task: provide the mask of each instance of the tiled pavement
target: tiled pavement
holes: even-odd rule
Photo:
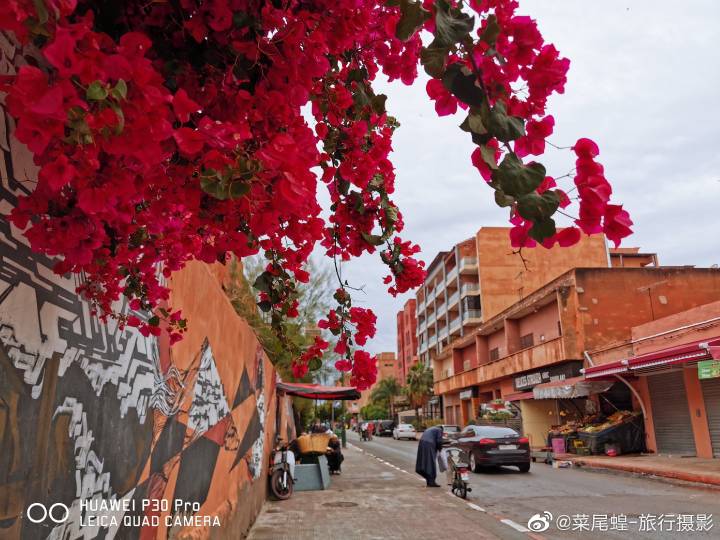
[[[342,476],[331,476],[331,488],[325,491],[297,492],[287,501],[267,501],[249,534],[250,540],[289,539],[297,540],[326,539],[401,539],[433,538],[527,539],[531,535],[514,529],[514,525],[503,522],[478,507],[452,495],[447,487],[428,489],[421,478],[412,471],[404,471],[351,445],[346,450]]]

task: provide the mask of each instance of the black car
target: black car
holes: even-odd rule
[[[508,427],[471,425],[466,427],[462,432],[452,437],[454,445],[460,448],[466,457],[471,469],[475,472],[479,472],[483,467],[504,465],[515,466],[522,472],[530,471],[531,454],[528,439],[519,435],[516,431]]]
[[[381,420],[376,423],[376,435],[381,436],[393,436],[393,430],[395,427],[395,422],[391,420]]]

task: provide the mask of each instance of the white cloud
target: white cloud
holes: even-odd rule
[[[720,36],[720,2],[691,0],[682,3],[656,0],[607,0],[601,3],[582,0],[521,0],[521,11],[536,18],[546,40],[553,43],[572,61],[566,93],[551,99],[549,111],[556,118],[556,132],[551,140],[561,145],[569,145],[582,135],[598,141],[607,176],[614,185],[614,199],[625,204],[635,221],[635,234],[625,243],[658,252],[661,263],[707,265],[720,262],[720,214],[717,210],[720,194],[720,102],[717,98],[720,76],[717,47]],[[471,141],[457,126],[463,117],[438,118],[424,88],[426,79],[423,75],[411,88],[398,82],[378,84],[378,90],[388,94],[387,108],[403,125],[395,135],[393,160],[397,176],[395,199],[403,213],[407,227],[402,236],[422,245],[424,260],[429,263],[436,253],[473,234],[481,226],[506,224],[507,211],[495,206],[490,191],[470,164]],[[366,285],[366,294],[356,293],[356,302],[373,308],[378,316],[378,334],[367,347],[375,352],[396,350],[396,314],[410,294],[393,299],[386,292],[381,280],[387,272],[377,256],[368,256],[345,266],[344,273],[353,285]],[[542,159],[552,174],[563,174],[571,167],[572,155],[551,149]]]

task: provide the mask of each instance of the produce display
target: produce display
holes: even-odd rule
[[[578,432],[591,433],[595,433],[603,431],[611,427],[618,425],[635,416],[637,414],[630,411],[617,411],[611,415],[602,423],[591,424],[582,426],[577,429]]]

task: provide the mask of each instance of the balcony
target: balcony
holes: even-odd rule
[[[474,257],[464,257],[460,259],[459,270],[460,274],[472,273],[476,273],[478,268],[478,259]]]
[[[439,331],[439,338],[441,339],[445,339],[449,338],[449,331],[447,326]]]
[[[424,300],[417,302],[416,313],[418,315],[423,311],[425,310],[426,304],[425,300]]]
[[[431,313],[427,316],[427,320],[426,324],[429,326],[432,326],[436,320],[436,313],[434,312],[432,313]]]
[[[437,312],[437,317],[441,317],[442,316],[446,313],[447,309],[447,304],[445,303],[443,303],[439,305],[436,314]]]
[[[448,297],[448,303],[447,301],[448,308],[450,308],[457,304],[460,298],[460,292],[456,291]]]
[[[435,296],[435,290],[430,290],[427,294],[426,303],[428,303],[428,304],[434,300]]]
[[[460,296],[463,297],[470,295],[477,295],[480,291],[480,287],[478,283],[466,283],[461,286]]]
[[[425,321],[421,321],[423,322],[418,323],[417,331],[416,334],[419,335],[423,333],[427,328],[427,322]]]
[[[420,342],[418,346],[418,353],[421,354],[427,351],[428,347],[427,343],[423,342]]]
[[[455,281],[458,275],[458,271],[457,267],[453,267],[446,275],[446,283],[449,283]]]
[[[463,312],[462,317],[463,324],[478,324],[481,322],[482,314],[481,310],[475,309],[471,309]]]
[[[431,347],[435,346],[437,343],[437,335],[435,335],[428,338],[428,345]]]
[[[459,316],[458,316],[453,319],[450,322],[449,329],[450,327],[450,332],[453,334],[457,332],[461,329],[461,320]]]
[[[443,379],[435,381],[434,389],[436,394],[450,393],[465,388],[530,370],[536,370],[568,359],[565,353],[563,337],[559,337],[503,357],[496,361],[483,364],[464,372],[448,376]]]

